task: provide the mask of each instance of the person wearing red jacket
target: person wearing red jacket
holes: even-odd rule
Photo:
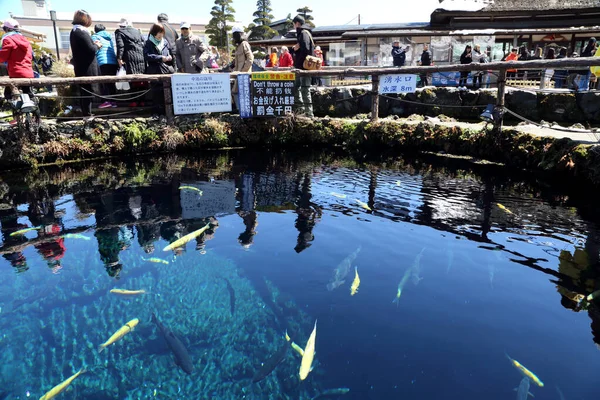
[[[5,20],[2,26],[4,33],[0,43],[0,63],[8,62],[8,73],[10,78],[33,78],[34,76],[32,63],[33,55],[32,47],[28,40],[19,32],[19,23],[15,20],[11,18]],[[5,96],[7,100],[11,100],[12,94],[12,89],[8,86],[5,90]],[[31,93],[29,86],[21,89],[26,93]]]
[[[293,59],[287,47],[286,46],[282,46],[281,51],[281,55],[279,61],[279,67],[291,67],[293,64]]]

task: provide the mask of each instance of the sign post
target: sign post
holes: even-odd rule
[[[243,118],[248,118],[252,117],[252,104],[251,100],[250,79],[250,74],[237,74],[238,92],[238,101],[240,117]]]
[[[393,75],[384,75],[380,76],[379,91],[382,94],[389,94],[412,93],[416,92],[417,78],[417,74],[395,74]]]
[[[230,74],[226,73],[202,74],[182,74],[178,73],[171,76],[171,82],[173,105],[175,115],[204,113],[211,112],[232,112],[231,95]]]

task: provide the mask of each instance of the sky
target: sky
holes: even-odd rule
[[[284,19],[289,12],[294,16],[297,9],[308,5],[313,11],[315,25],[335,25],[356,24],[358,15],[361,15],[361,24],[391,23],[398,22],[428,22],[430,14],[439,4],[439,0],[317,0],[272,0],[271,5],[275,19]],[[107,13],[116,10],[115,12],[157,15],[162,12],[172,15],[193,15],[195,20],[202,20],[207,23],[210,18],[210,9],[214,4],[208,0],[198,1],[174,1],[167,6],[162,2],[151,2],[147,0],[100,0],[94,1],[50,0],[51,8],[58,11],[76,11],[77,5],[81,6],[93,16],[95,12]],[[246,25],[252,22],[252,15],[256,8],[256,1],[250,0],[234,0],[232,5],[236,11],[236,20]],[[5,19],[9,16],[9,12],[19,15],[23,13],[20,0],[0,0],[0,18]]]

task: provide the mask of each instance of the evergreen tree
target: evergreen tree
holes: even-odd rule
[[[297,9],[297,13],[303,17],[305,21],[306,25],[308,25],[313,28],[315,27],[314,23],[312,22],[314,19],[312,15],[309,14],[313,12],[312,8],[311,10],[308,6],[305,6],[305,7]]]
[[[293,19],[291,13],[287,15],[285,23],[282,29],[279,30],[279,32],[281,36],[285,36],[289,31],[294,29],[293,23],[292,20]]]
[[[212,7],[211,15],[212,17],[206,27],[205,31],[209,36],[209,43],[214,46],[221,47],[227,47],[227,32],[231,31],[232,24],[227,22],[235,22],[234,12],[235,14],[235,9],[231,6],[232,0],[215,0],[215,6]],[[221,22],[226,28],[219,29],[218,25]]]
[[[273,19],[271,4],[271,0],[257,0],[257,11],[253,15],[255,18],[250,26],[251,30],[249,37],[250,39],[259,40],[269,39],[275,36],[276,32],[269,26]]]

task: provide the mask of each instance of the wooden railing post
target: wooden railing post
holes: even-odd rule
[[[501,133],[503,122],[503,118],[505,103],[505,91],[506,85],[507,69],[500,69],[498,77],[498,89],[496,107],[495,118],[497,115],[498,119],[494,119],[494,132],[498,134]]]
[[[379,75],[372,75],[372,86],[371,101],[372,104],[371,121],[375,123],[378,119],[379,109]]]
[[[168,79],[163,81],[163,88],[165,104],[165,112],[168,124],[171,125],[174,123],[174,113],[172,95],[171,85],[171,81],[172,80]]]

